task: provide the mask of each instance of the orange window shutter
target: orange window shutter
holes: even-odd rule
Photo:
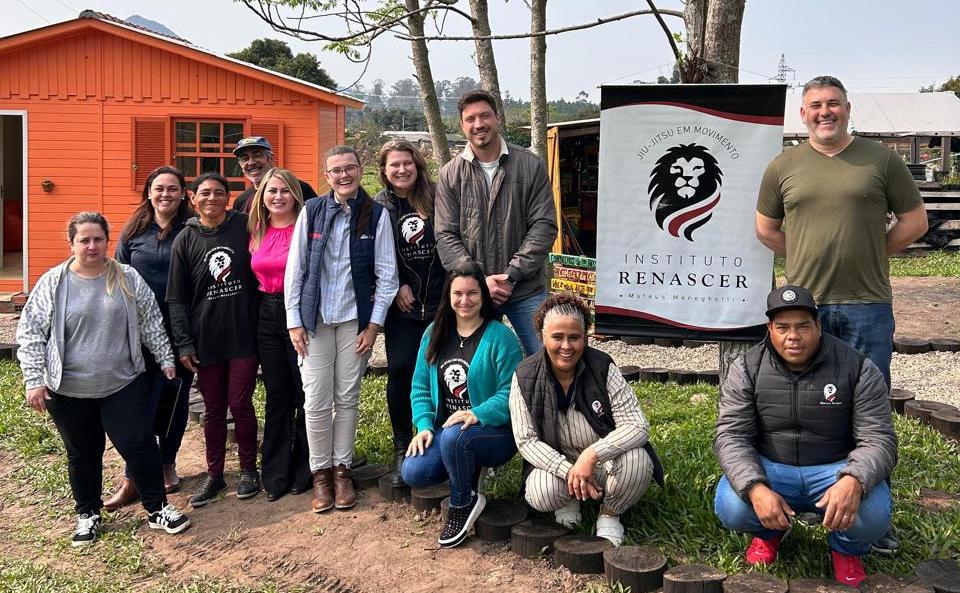
[[[150,173],[158,167],[169,164],[170,146],[170,127],[169,118],[161,117],[150,117],[146,118],[134,117],[132,127],[133,138],[132,143],[131,188],[135,191],[141,191]]]
[[[283,124],[281,121],[257,119],[251,121],[251,136],[263,136],[268,140],[273,148],[275,163],[278,167],[283,167]]]

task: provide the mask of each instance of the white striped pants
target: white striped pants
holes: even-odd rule
[[[631,507],[643,494],[649,486],[653,471],[652,461],[644,449],[636,448],[627,451],[618,457],[598,465],[595,470],[594,476],[598,484],[604,488],[603,505],[613,512],[621,514]],[[555,511],[565,506],[571,498],[566,480],[535,467],[526,479],[526,492],[525,497],[530,506],[541,512]]]

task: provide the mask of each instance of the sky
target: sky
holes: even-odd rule
[[[789,69],[788,83],[799,85],[820,73],[838,76],[852,92],[912,92],[960,73],[960,0],[914,0],[908,4],[892,0],[751,0],[747,1],[741,38],[740,83],[765,83],[776,75],[782,54]],[[275,32],[242,4],[228,0],[4,0],[0,37],[74,18],[86,7],[122,18],[135,14],[160,22],[194,44],[219,53],[238,51],[258,37],[273,37],[288,41],[295,52],[307,51],[317,54],[323,68],[343,87],[358,81],[368,88],[377,77],[388,83],[414,75],[409,43],[385,34],[376,41],[367,71],[337,54],[323,51],[321,44],[301,41]],[[653,81],[660,75],[671,76],[673,57],[662,30],[651,16],[643,15],[585,30],[547,37],[547,90],[549,99],[574,99],[579,91],[586,91],[593,101],[598,101],[601,84],[628,84],[636,80]],[[646,5],[641,0],[551,0],[547,5],[547,28],[561,28],[627,12]],[[494,42],[501,87],[516,98],[529,98],[529,39]],[[473,42],[438,41],[429,43],[434,79],[455,79],[463,75],[480,79],[473,58]],[[495,34],[519,33],[529,29],[529,10],[523,0],[489,0],[491,28]],[[470,28],[462,17],[449,15],[442,30],[449,35],[468,34]],[[658,8],[682,10],[681,0],[658,0]],[[665,17],[673,31],[683,33],[681,18]],[[330,25],[325,31],[332,33],[342,31]]]

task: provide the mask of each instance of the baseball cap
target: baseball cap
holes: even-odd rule
[[[812,293],[807,289],[803,287],[792,285],[786,285],[775,289],[768,294],[767,301],[767,309],[766,314],[768,318],[772,318],[776,313],[782,310],[795,309],[803,309],[809,311],[816,317],[819,313]]]
[[[239,141],[233,151],[234,156],[239,156],[240,152],[246,149],[259,147],[272,152],[272,147],[268,140],[261,136],[252,136],[243,138]]]

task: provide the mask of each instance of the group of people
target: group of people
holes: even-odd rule
[[[329,192],[321,197],[289,171],[275,167],[271,144],[261,136],[241,139],[234,152],[252,186],[229,209],[230,185],[217,173],[202,173],[188,193],[182,173],[167,166],[153,172],[144,186],[143,201],[122,231],[115,258],[107,257],[108,225],[99,213],[80,212],[68,224],[71,258],[42,276],[23,311],[17,337],[29,406],[49,411],[65,443],[78,520],[72,543],[83,546],[97,538],[102,507],[113,510],[140,498],[153,527],[178,534],[190,521],[164,498],[181,487],[175,461],[187,420],[187,392],[195,374],[205,405],[206,476],[189,501],[194,508],[211,502],[226,489],[224,465],[228,409],[233,416],[240,468],[235,495],[247,499],[265,488],[268,501],[312,490],[311,510],[348,509],[357,504],[351,476],[357,430],[360,381],[378,334],[384,331],[388,367],[387,400],[394,438],[394,485],[429,486],[450,480],[449,514],[437,543],[445,548],[462,544],[486,503],[479,484],[487,469],[505,464],[519,451],[525,462],[523,490],[527,503],[567,526],[579,523],[581,501],[602,500],[595,533],[619,545],[625,537],[619,517],[642,496],[652,479],[663,483],[663,470],[649,441],[650,426],[613,359],[586,344],[591,310],[575,295],[546,295],[544,262],[557,233],[556,213],[546,169],[539,157],[502,139],[496,102],[483,90],[459,98],[460,122],[469,144],[431,180],[423,157],[409,142],[396,140],[382,146],[377,164],[383,190],[371,198],[360,185],[364,165],[355,149],[337,145],[324,158]],[[818,511],[829,528],[838,580],[863,578],[859,558],[888,531],[891,503],[887,480],[896,461],[896,441],[886,403],[893,322],[885,257],[912,241],[926,224],[921,201],[901,161],[880,145],[848,135],[846,89],[833,77],[818,77],[805,86],[803,116],[811,141],[777,158],[764,176],[757,214],[757,238],[787,258],[787,285],[768,297],[769,336],[735,365],[722,388],[715,448],[724,473],[716,494],[717,517],[728,527],[757,534],[746,555],[749,563],[771,563],[796,511]],[[127,476],[113,498],[101,502],[104,438],[108,435],[127,464]],[[258,472],[257,420],[251,400],[259,365],[266,393],[263,444]],[[154,411],[165,397],[176,400],[169,421],[154,439]],[[886,211],[894,211],[898,222],[886,231]]]

